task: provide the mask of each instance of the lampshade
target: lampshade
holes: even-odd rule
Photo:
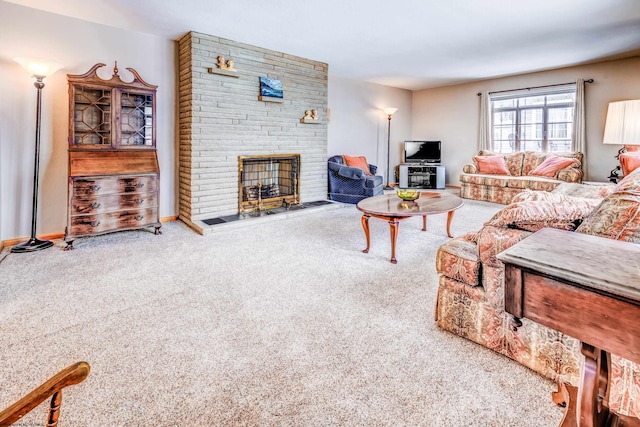
[[[389,116],[392,116],[398,109],[399,108],[391,107],[387,107],[382,110]]]
[[[62,65],[57,63],[39,59],[22,57],[15,58],[13,59],[17,62],[28,72],[34,77],[43,78],[48,76],[54,73],[63,67]]]
[[[629,100],[609,103],[603,140],[603,144],[634,145],[640,145],[640,100]]]

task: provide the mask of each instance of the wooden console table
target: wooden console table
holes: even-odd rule
[[[582,427],[609,426],[640,426],[640,420],[608,413],[608,384],[609,352],[640,364],[640,245],[578,233],[546,228],[535,233],[497,256],[505,265],[505,310],[517,318],[527,318],[580,340],[585,362],[578,394],[577,413],[572,401],[568,403],[562,426],[576,425]],[[562,394],[568,398],[569,392],[565,389]],[[557,403],[563,400],[553,397]]]

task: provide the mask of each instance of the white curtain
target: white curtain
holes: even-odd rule
[[[480,120],[478,144],[479,150],[485,150],[489,151],[492,149],[491,142],[491,112],[490,97],[488,91],[482,91],[480,95]]]
[[[574,116],[573,131],[571,145],[571,151],[575,151],[582,152],[584,156],[583,167],[584,176],[587,177],[586,146],[585,108],[585,90],[584,88],[585,84],[583,79],[578,79],[576,82],[576,88],[574,112]]]

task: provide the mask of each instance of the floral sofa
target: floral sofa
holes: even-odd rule
[[[563,182],[581,183],[583,174],[582,168],[583,154],[579,152],[567,153],[544,153],[528,151],[501,155],[487,151],[480,151],[474,159],[474,164],[465,165],[459,179],[461,186],[461,197],[466,198],[504,204],[509,204],[514,196],[526,190],[537,190],[550,191]],[[562,157],[575,160],[567,166],[557,171],[551,176],[532,175],[535,169],[552,156]],[[488,157],[503,156],[506,169],[503,174],[489,173],[481,173],[477,157]]]
[[[504,265],[495,256],[543,227],[552,227],[640,244],[640,167],[616,185],[598,186],[565,183],[559,185],[551,192],[526,190],[513,197],[513,202],[500,211],[477,232],[456,237],[439,248],[436,263],[437,270],[440,275],[435,315],[438,326],[453,333],[476,342],[508,357],[555,381],[578,385],[582,358],[578,340],[524,318],[517,324],[511,316],[504,311]],[[628,360],[612,355],[611,368],[611,385],[608,406],[615,414],[640,418],[640,366]]]

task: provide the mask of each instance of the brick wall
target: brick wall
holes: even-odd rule
[[[300,194],[302,202],[327,199],[327,128],[326,121],[328,68],[327,64],[191,31],[179,39],[179,216],[192,227],[196,221],[238,212],[238,155],[301,154]],[[260,76],[278,79],[283,83],[284,103],[258,101]],[[233,61],[239,78],[209,73],[208,68],[215,68],[219,54]],[[300,122],[306,110],[318,109],[319,124],[304,124]]]

